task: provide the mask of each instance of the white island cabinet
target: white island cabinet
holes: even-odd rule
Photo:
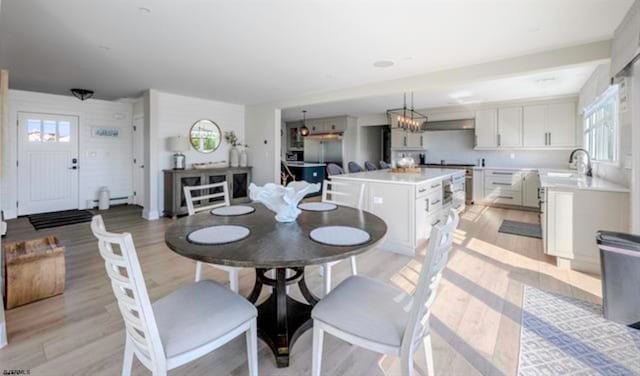
[[[388,232],[382,248],[386,250],[409,255],[415,255],[417,249],[425,244],[430,235],[432,226],[440,222],[448,209],[455,208],[459,211],[464,210],[465,200],[465,185],[464,170],[459,170],[428,168],[423,168],[420,173],[393,173],[388,170],[382,170],[332,176],[332,180],[348,184],[349,193],[357,192],[359,185],[364,184],[365,188],[364,192],[363,209],[371,212],[382,218],[388,226]]]

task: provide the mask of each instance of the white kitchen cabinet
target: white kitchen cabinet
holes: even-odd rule
[[[522,135],[522,107],[511,107],[507,108],[498,108],[498,147],[510,148],[517,147],[521,147],[523,142]]]
[[[425,136],[423,132],[409,132],[399,128],[393,128],[391,131],[391,147],[394,149],[402,149],[415,150],[424,149],[425,141]]]
[[[555,147],[574,147],[576,144],[576,132],[575,103],[571,102],[569,103],[556,103],[548,105],[547,116],[548,142],[548,146]]]
[[[476,115],[475,124],[476,148],[498,148],[498,124],[497,109],[487,109],[485,110],[477,110]]]
[[[475,148],[493,150],[534,149],[568,149],[576,147],[577,143],[576,132],[576,101],[560,100],[518,105],[513,105],[476,111],[476,126],[475,130],[476,142]]]
[[[395,128],[391,130],[391,147],[395,149],[408,147],[408,137],[407,132],[403,130],[398,128]]]
[[[474,196],[472,197],[473,203],[481,203],[484,198],[484,170],[480,168],[474,168],[473,171],[473,183],[472,181],[473,187],[472,191]]]
[[[523,146],[529,148],[571,148],[576,146],[576,128],[575,105],[574,101],[541,105],[524,106],[523,127]]]
[[[622,232],[629,232],[629,196],[628,192],[605,191],[556,187],[544,187],[543,192],[543,208],[541,220],[544,253],[557,257],[557,266],[596,274],[600,274],[600,264],[599,251],[595,238],[598,231],[602,230]]]
[[[307,119],[307,127],[309,128],[310,134],[337,133],[346,131],[348,123],[349,118],[346,116],[342,116],[338,117],[323,118],[313,119]]]
[[[523,143],[524,147],[545,147],[547,144],[547,105],[534,105],[530,106],[524,106],[523,111]]]
[[[534,170],[503,169],[487,168],[486,169],[474,171],[474,202],[480,203],[519,206],[531,208],[539,208],[538,189],[540,185],[538,173]],[[481,180],[482,184],[477,183]],[[482,174],[478,173],[482,170]]]
[[[407,143],[409,148],[415,148],[420,149],[424,147],[424,133],[420,132],[418,133],[408,132],[407,135]]]
[[[547,217],[546,222],[547,250],[547,254],[564,258],[573,258],[573,226],[574,222],[573,213],[573,202],[574,196],[573,192],[549,190],[546,196],[546,208],[545,213]],[[593,237],[595,240],[595,233]]]
[[[539,204],[539,189],[540,185],[539,176],[537,172],[533,171],[528,171],[523,173],[522,194],[522,205],[526,207],[538,208]]]

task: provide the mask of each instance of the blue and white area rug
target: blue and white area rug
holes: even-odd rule
[[[640,375],[640,331],[603,319],[601,305],[599,305],[525,286],[523,304],[522,325],[518,374],[523,376],[540,375]]]

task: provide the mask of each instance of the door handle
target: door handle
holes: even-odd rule
[[[77,170],[78,168],[78,166],[71,166],[73,167],[69,167],[68,169],[73,170]]]

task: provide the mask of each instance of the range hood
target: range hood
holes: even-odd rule
[[[471,130],[475,129],[475,119],[458,119],[454,120],[430,121],[425,122],[422,128],[426,131],[439,131],[462,130]]]

